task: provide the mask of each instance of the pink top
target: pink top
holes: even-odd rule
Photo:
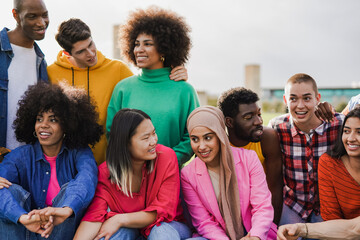
[[[175,152],[171,149],[162,145],[156,145],[157,159],[155,161],[154,169],[149,175],[144,167],[143,174],[140,190],[138,193],[133,193],[133,198],[125,196],[118,186],[112,183],[109,178],[109,171],[105,162],[98,167],[98,183],[94,198],[82,220],[82,221],[99,222],[103,222],[108,219],[117,214],[144,211],[148,212],[153,211],[157,211],[157,217],[155,222],[140,230],[144,236],[148,236],[153,226],[162,222],[170,222],[174,220],[182,221],[182,210],[179,199],[180,186],[180,182],[178,164]],[[108,206],[111,210],[108,212]]]
[[[60,188],[57,177],[56,172],[56,160],[57,156],[53,157],[49,157],[44,154],[46,160],[49,162],[51,171],[50,174],[50,179],[47,192],[46,200],[45,202],[47,206],[52,206],[52,200],[56,197],[60,190]]]
[[[271,203],[271,195],[266,182],[266,177],[262,166],[255,152],[254,151],[231,147],[234,159],[240,197],[242,222],[246,230],[252,236],[256,236],[263,240],[266,239],[276,239],[276,225],[272,222],[274,212]],[[181,180],[184,199],[187,204],[189,212],[192,218],[192,223],[200,235],[209,239],[230,239],[226,234],[225,223],[221,215],[214,191],[212,185],[205,163],[196,157],[191,163],[182,169],[181,174]]]

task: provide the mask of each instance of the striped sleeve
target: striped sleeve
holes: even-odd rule
[[[343,219],[351,219],[360,216],[360,185],[351,175],[345,166],[341,159],[335,159],[326,154],[323,154],[320,159],[318,171],[319,187],[320,201],[321,215],[324,220],[329,220],[342,218]]]
[[[320,158],[318,168],[318,181],[319,185],[320,205],[320,212],[323,220],[339,219],[343,218],[339,203],[335,193],[332,177],[332,173],[334,172],[333,165],[329,162],[332,161],[331,157],[324,153]]]

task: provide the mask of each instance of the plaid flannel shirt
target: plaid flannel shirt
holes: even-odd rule
[[[318,188],[318,174],[317,172],[319,159],[322,154],[331,149],[337,138],[345,115],[336,113],[334,119],[331,123],[324,122],[315,129],[312,129],[309,134],[303,132],[295,126],[289,113],[272,119],[269,123],[269,126],[275,129],[279,136],[280,144],[283,157],[284,195],[284,203],[299,215],[302,219],[306,221],[313,211],[317,216],[320,212],[320,208]]]

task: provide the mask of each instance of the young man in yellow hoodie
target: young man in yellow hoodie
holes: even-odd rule
[[[55,37],[60,46],[64,49],[59,52],[56,61],[47,68],[49,78],[50,82],[55,83],[64,81],[74,86],[80,86],[86,89],[89,95],[94,100],[99,112],[99,120],[101,125],[105,126],[108,105],[113,90],[116,84],[123,79],[132,76],[133,74],[127,65],[121,61],[107,58],[99,51],[98,51],[92,38],[90,28],[84,22],[79,19],[70,19],[61,23],[59,27],[58,32]],[[107,145],[107,141],[104,134],[95,146],[93,150],[94,156],[98,164],[105,162],[105,154]],[[176,81],[179,80],[187,79],[187,71],[182,67],[177,67],[172,70],[170,78]]]

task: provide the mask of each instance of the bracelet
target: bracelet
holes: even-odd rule
[[[308,228],[307,223],[305,223],[306,233],[305,238],[309,237],[308,236]]]

